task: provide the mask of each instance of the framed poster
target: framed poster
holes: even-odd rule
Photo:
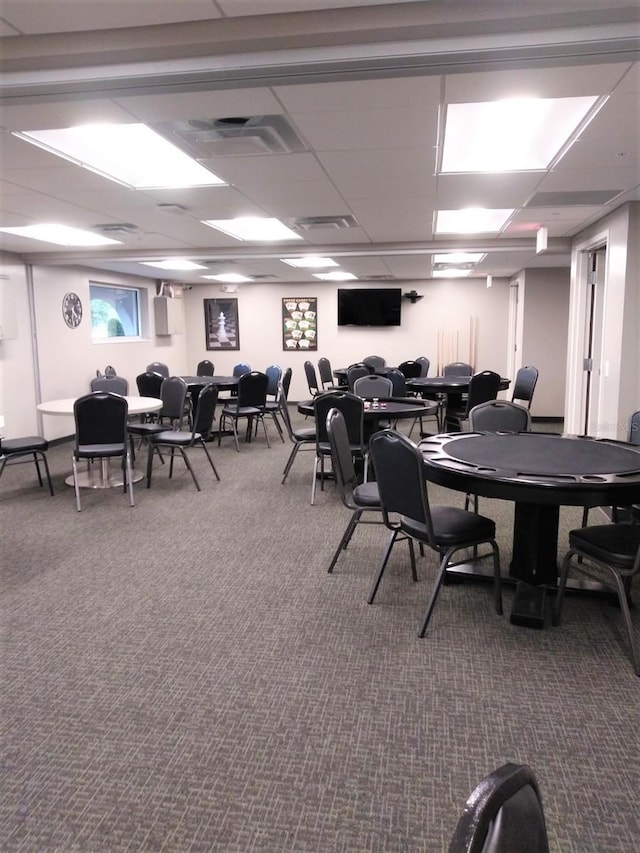
[[[317,350],[317,298],[283,298],[282,307],[283,350],[302,350],[306,351]]]
[[[207,350],[240,350],[238,315],[238,300],[234,298],[227,298],[219,299],[204,299],[205,336]]]

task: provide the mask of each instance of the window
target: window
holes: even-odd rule
[[[140,319],[140,291],[136,289],[90,283],[90,297],[92,336],[92,340],[100,340],[120,338],[137,338],[141,336]]]

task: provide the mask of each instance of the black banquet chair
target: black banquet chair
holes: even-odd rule
[[[210,360],[206,359],[199,362],[196,369],[196,376],[213,376],[215,372],[215,366]]]
[[[532,769],[524,764],[506,763],[482,779],[468,798],[462,814],[459,819],[449,847],[449,853],[549,853],[548,837],[542,802],[538,784]]]
[[[633,668],[636,675],[640,677],[640,653],[630,613],[629,600],[632,580],[640,573],[640,524],[628,523],[596,525],[569,531],[569,549],[563,561],[560,574],[553,617],[553,625],[560,625],[567,579],[571,570],[575,570],[579,575],[602,583],[602,574],[614,581],[614,590],[617,595],[630,649]]]
[[[266,398],[268,383],[268,377],[264,372],[256,371],[242,374],[238,379],[237,396],[234,400],[226,401],[219,418],[218,445],[220,445],[222,434],[230,427],[235,441],[236,451],[240,452],[238,437],[238,422],[242,419],[247,419],[246,441],[251,441],[254,426],[260,421],[265,436],[267,447],[271,447],[264,419],[266,411]]]
[[[77,464],[80,459],[91,461],[98,459],[103,460],[120,457],[123,471],[123,492],[128,490],[130,506],[134,506],[133,477],[128,432],[128,404],[123,396],[101,391],[85,395],[75,400],[74,407],[75,433],[75,444],[72,456],[72,467],[77,511],[81,512],[80,490],[79,486]]]
[[[328,573],[332,573],[339,557],[348,545],[358,524],[383,523],[381,513],[382,508],[379,495],[377,483],[369,482],[359,484],[352,456],[350,443],[344,416],[339,410],[331,408],[327,416],[326,428],[331,451],[332,467],[342,502],[352,513],[346,528],[335,551],[328,569]],[[373,519],[367,517],[363,518],[364,513],[373,513],[377,516]]]
[[[36,470],[40,487],[44,486],[39,464],[40,460],[43,464],[51,497],[54,493],[46,453],[48,446],[47,440],[40,436],[30,436],[11,439],[1,439],[0,444],[0,479],[6,466],[26,457],[32,457]]]
[[[464,422],[468,419],[470,411],[476,406],[487,401],[497,399],[501,378],[499,374],[492,371],[483,371],[473,375],[470,379],[467,400],[463,407],[459,408],[446,407],[445,426],[447,432],[453,432],[460,431]]]
[[[502,601],[499,550],[495,540],[495,521],[480,515],[450,506],[430,506],[422,454],[417,446],[405,435],[392,430],[384,430],[374,434],[370,441],[370,455],[379,489],[384,521],[391,533],[381,564],[369,594],[368,603],[373,603],[396,540],[408,540],[412,577],[417,581],[414,541],[427,546],[438,553],[440,562],[434,586],[418,632],[419,638],[424,636],[448,567],[454,554],[462,550],[486,543],[490,545],[493,559],[494,581],[494,599],[496,612],[502,615]]]
[[[212,429],[218,397],[218,388],[211,383],[203,387],[199,393],[191,431],[181,430],[166,430],[149,436],[146,482],[146,487],[150,489],[154,454],[162,448],[170,451],[169,478],[173,475],[174,456],[176,451],[180,453],[198,491],[202,491],[187,452],[191,448],[201,448],[204,452],[211,468],[218,482],[220,478],[210,453],[205,443],[211,439]]]
[[[538,369],[532,366],[524,366],[517,371],[512,394],[511,402],[519,402],[526,405],[530,410],[534,392],[538,378]]]

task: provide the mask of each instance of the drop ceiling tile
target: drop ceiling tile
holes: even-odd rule
[[[453,210],[469,207],[484,207],[494,209],[521,207],[539,184],[544,176],[542,172],[529,172],[525,173],[502,173],[496,174],[438,175],[438,208],[445,210]]]

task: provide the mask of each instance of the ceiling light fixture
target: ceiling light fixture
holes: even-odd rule
[[[164,138],[143,124],[94,124],[67,128],[14,132],[15,136],[109,179],[134,189],[176,188],[202,186],[221,185],[225,182]]]
[[[435,234],[452,233],[468,234],[485,233],[496,233],[502,230],[510,218],[514,213],[514,209],[499,209],[468,208],[459,210],[443,210],[437,212]]]
[[[187,271],[201,269],[207,269],[206,266],[189,260],[176,258],[161,261],[141,262],[142,265],[168,270],[177,271]]]
[[[340,281],[357,280],[357,276],[351,273],[343,271],[333,271],[335,272],[321,273],[313,273],[312,276],[320,280],[329,281]]]
[[[222,274],[208,275],[201,276],[202,278],[231,284],[249,282],[253,280],[249,277],[238,273],[220,273]]]
[[[598,100],[596,96],[551,99],[537,98],[514,98],[490,102],[448,104],[447,109],[441,169],[442,173],[503,172],[510,171],[531,171],[547,169],[566,143],[585,120]]]
[[[301,235],[297,234],[275,218],[255,217],[239,217],[234,219],[220,220],[200,220],[205,224],[230,236],[243,241],[274,241],[302,239]]]
[[[69,247],[81,247],[98,246],[121,243],[121,241],[95,234],[89,231],[59,224],[40,224],[31,226],[15,227],[0,227],[1,232]]]
[[[281,258],[280,260],[284,263],[297,268],[317,268],[336,267],[340,265],[331,258],[310,255],[298,258]]]

